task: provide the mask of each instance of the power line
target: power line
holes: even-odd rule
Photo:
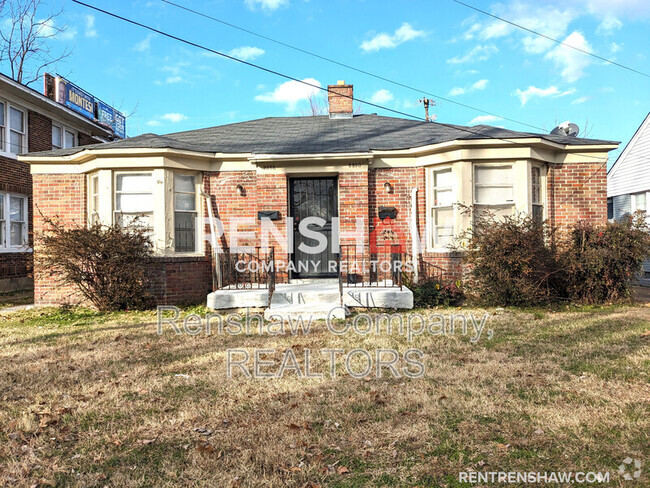
[[[425,94],[440,100],[478,112],[496,117],[511,122],[545,132],[547,129],[494,113],[435,94],[428,91],[419,89],[401,82],[393,80],[384,76],[373,73],[316,53],[307,50],[299,47],[264,35],[191,8],[179,4],[169,0],[161,0],[162,2],[191,13],[266,40],[299,52],[345,68],[410,90],[420,94]]]
[[[236,57],[215,50],[194,42],[127,18],[92,5],[83,2],[79,0],[72,0],[73,2],[109,16],[137,26],[199,49],[204,50],[223,57],[246,65],[302,84],[329,93],[328,89],[266,67],[240,59]],[[524,147],[529,147],[528,145],[506,138],[492,136],[478,132],[466,127],[452,124],[438,123],[439,125],[443,125],[478,136],[485,139],[498,140]],[[419,121],[429,122],[424,118],[393,109],[374,103],[343,94],[336,94],[342,97],[401,115],[403,115]],[[575,153],[588,158],[600,160],[602,158],[581,153]],[[533,136],[536,134],[529,134]]]
[[[619,67],[641,75],[650,78],[650,74],[645,73],[614,61],[603,57],[596,54],[551,37],[511,21],[490,13],[486,11],[463,2],[459,0],[451,0],[456,3],[483,14],[508,24],[546,39],[593,57]]]

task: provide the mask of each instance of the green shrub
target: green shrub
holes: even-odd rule
[[[37,259],[40,269],[50,274],[63,283],[75,286],[85,298],[101,311],[111,311],[146,308],[151,305],[151,298],[148,292],[146,269],[151,257],[152,251],[151,241],[143,228],[136,225],[129,228],[122,228],[118,226],[104,226],[97,224],[87,228],[75,224],[66,228],[57,221],[45,218],[48,228],[40,237],[41,248]]]
[[[650,232],[643,213],[639,212],[633,216],[628,216],[623,219],[603,225],[595,225],[582,222],[574,225],[567,237],[560,247],[559,258],[566,273],[566,287],[568,295],[573,301],[592,304],[597,303],[616,301],[630,297],[631,293],[630,284],[641,268],[643,261],[650,253]]]

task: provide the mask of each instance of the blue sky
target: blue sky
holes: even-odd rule
[[[542,39],[475,12],[449,0],[427,1],[256,0],[176,1],[187,6],[276,39],[456,101],[551,130],[559,122],[570,120],[586,130],[586,136],[627,142],[650,109],[650,79]],[[246,66],[220,58],[66,1],[58,24],[68,24],[68,31],[55,43],[74,45],[74,53],[57,67],[59,72],[90,92],[132,114],[126,123],[130,137],[144,132],[167,133],[269,116],[304,115],[310,89]],[[355,85],[355,96],[423,117],[423,108],[416,103],[422,94],[314,58],[156,1],[86,0],[92,4],[212,48],[324,86],[342,80]],[[467,0],[470,4],[646,73],[650,73],[650,3],[646,0],[481,1]],[[520,130],[531,129],[438,99],[434,112],[438,121],[463,125],[485,123]],[[383,112],[373,107],[364,107],[365,113]]]

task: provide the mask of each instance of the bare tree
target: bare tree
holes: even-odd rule
[[[329,113],[328,108],[328,104],[327,99],[323,96],[318,95],[313,93],[308,96],[308,107],[302,111],[303,115],[308,116],[313,116],[326,115]]]
[[[53,50],[51,46],[51,41],[60,36],[67,30],[68,26],[57,26],[56,20],[64,10],[42,12],[42,0],[3,0],[1,4],[3,24],[8,24],[6,28],[0,29],[0,35],[2,42],[0,49],[0,60],[9,65],[11,77],[19,83],[29,84],[39,79],[44,70],[69,56],[72,52],[70,48],[66,47],[60,52]]]

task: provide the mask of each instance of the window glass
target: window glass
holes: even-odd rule
[[[24,127],[23,120],[24,116],[23,112],[12,107],[11,106],[10,115],[10,126],[11,130],[17,131],[22,133],[24,131],[23,128]]]
[[[431,211],[433,247],[440,248],[449,246],[453,240],[453,203],[452,172],[450,168],[433,171],[431,180],[433,185],[432,192],[432,207]]]
[[[645,193],[641,193],[635,194],[633,196],[633,203],[632,201],[634,208],[631,210],[635,211],[642,210],[640,211],[645,211],[647,207],[646,206],[646,193],[644,192]]]
[[[66,130],[65,133],[65,148],[70,148],[75,147],[75,134],[72,132]]]
[[[5,104],[2,102],[0,102],[0,126],[5,126]]]
[[[176,174],[174,177],[174,188],[175,192],[174,196],[175,214],[174,220],[175,234],[175,252],[192,252],[196,251],[196,196],[195,177],[192,175],[184,175]]]
[[[532,176],[532,203],[537,204],[541,203],[541,171],[539,167],[532,167],[531,178]]]
[[[152,174],[132,173],[134,174],[120,174],[116,176],[115,220],[118,225],[125,227],[130,227],[134,226],[146,228],[151,238],[153,234],[153,213]]]
[[[25,198],[11,195],[9,199],[10,240],[10,246],[21,246],[25,244],[25,237],[24,233],[26,224],[25,219]]]
[[[52,128],[52,144],[53,148],[62,148],[62,132],[60,127],[53,125]]]
[[[6,227],[5,206],[5,199],[6,195],[1,193],[0,194],[0,248],[5,247],[6,245]]]

